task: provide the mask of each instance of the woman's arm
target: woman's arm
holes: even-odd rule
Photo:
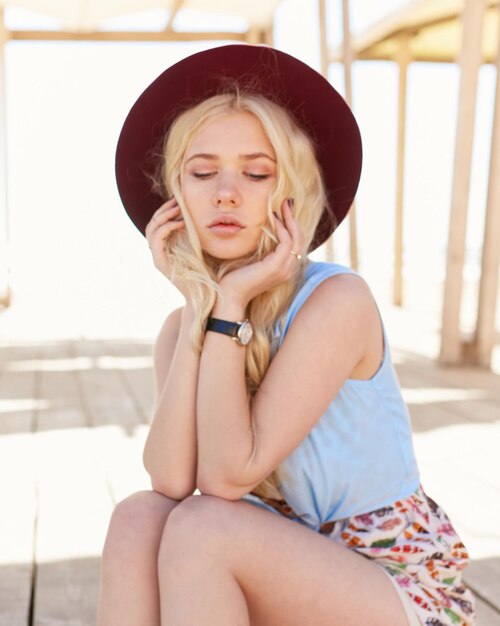
[[[168,316],[161,330],[155,345],[154,356],[155,378],[155,398],[152,422],[145,446],[143,458],[145,467],[151,478],[153,489],[175,500],[181,500],[192,494],[196,487],[197,455],[195,407],[199,365],[199,357],[193,349],[188,336],[190,326],[194,316],[191,308],[187,305],[181,309],[177,309]]]
[[[230,337],[207,331],[200,366],[198,396],[198,486],[201,492],[233,500],[239,499],[265,478],[299,445],[324,412],[344,382],[364,356],[375,324],[380,324],[378,313],[369,288],[361,278],[350,275],[339,275],[328,278],[313,292],[300,309],[264,378],[250,410],[244,382],[244,347],[238,346]],[[213,316],[234,321],[241,320],[245,309],[226,303],[216,305]]]
[[[250,406],[245,383],[245,347],[237,345],[230,337],[210,331],[206,333],[200,363],[197,404],[197,432],[198,452],[197,485],[201,492],[235,500],[248,493],[271,473],[303,440],[324,412],[344,382],[364,358],[374,325],[379,323],[377,310],[367,284],[359,276],[337,275],[324,280],[307,299],[295,317],[280,348],[273,359]],[[303,249],[303,236],[287,202],[283,206],[284,224],[275,215],[278,246],[260,261],[229,272],[220,280],[221,296],[217,299],[212,316],[230,321],[242,321],[249,303],[255,296],[291,278],[295,271],[296,255],[289,252]]]

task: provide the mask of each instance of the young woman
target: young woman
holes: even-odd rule
[[[115,508],[103,554],[98,626],[209,626],[333,626],[473,625],[475,601],[460,577],[469,557],[445,513],[422,490],[413,450],[408,414],[391,361],[384,326],[369,288],[357,272],[339,264],[309,261],[306,254],[324,242],[347,213],[357,188],[361,167],[361,145],[356,121],[340,96],[317,72],[287,54],[261,46],[229,45],[196,54],[168,69],[147,88],[129,113],[119,140],[116,165],[118,187],[127,212],[148,241],[155,267],[181,291],[187,303],[167,317],[156,341],[154,355],[156,389],[153,418],[144,453],[145,466],[151,477],[152,490],[132,495]],[[159,167],[151,169],[159,153]]]

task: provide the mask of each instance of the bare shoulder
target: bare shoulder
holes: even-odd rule
[[[159,395],[168,375],[178,338],[182,315],[184,307],[179,307],[171,312],[164,321],[161,327],[154,345],[153,353],[154,369],[155,395],[154,406],[157,406]]]
[[[325,349],[334,342],[336,355],[342,358],[347,368],[344,372],[346,377],[361,379],[369,378],[378,369],[383,353],[383,340],[380,316],[370,288],[364,279],[358,274],[345,273],[331,276],[318,285],[301,307],[292,324],[289,332],[294,334],[298,340],[302,338],[310,342],[312,333],[321,335]]]
[[[254,401],[252,417],[259,437],[256,454],[259,478],[266,476],[282,462],[304,439],[325,412],[348,378],[364,379],[372,376],[377,367],[372,363],[368,368],[366,357],[372,354],[372,335],[376,337],[378,311],[369,286],[359,274],[339,274],[326,279],[318,285],[301,306],[294,318],[262,381]],[[360,367],[365,367],[366,375],[361,372]]]
[[[356,324],[357,321],[366,322],[372,317],[376,319],[377,308],[371,291],[365,280],[360,275],[344,273],[331,276],[320,283],[305,302],[300,309],[307,315],[313,315],[315,310],[333,323],[338,319],[337,315],[340,314]],[[336,314],[327,314],[333,310]]]
[[[155,346],[159,342],[163,342],[167,339],[173,335],[177,336],[178,335],[181,322],[182,314],[184,307],[178,307],[169,313],[169,314],[165,319],[160,329]]]

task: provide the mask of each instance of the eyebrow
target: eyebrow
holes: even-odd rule
[[[263,152],[254,152],[256,153],[244,154],[238,155],[241,160],[254,160],[260,158],[266,158],[276,164],[276,160],[271,157],[267,154]],[[217,160],[217,155],[208,153],[198,153],[191,156],[186,162],[187,163],[196,158],[203,158],[209,160]]]

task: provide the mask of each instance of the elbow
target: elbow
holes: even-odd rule
[[[196,488],[194,481],[178,480],[173,480],[171,475],[161,471],[153,465],[148,463],[146,455],[143,456],[143,463],[145,468],[150,477],[152,489],[156,492],[169,498],[176,501],[181,501],[192,495]]]
[[[222,499],[233,501],[240,500],[242,496],[248,493],[250,490],[241,486],[229,485],[220,481],[208,481],[198,478],[197,483],[198,491],[199,489],[201,495],[209,495],[218,497]]]
[[[194,487],[186,489],[176,488],[170,483],[165,482],[151,477],[151,484],[152,490],[172,500],[180,502],[181,501],[192,495],[195,490]]]

